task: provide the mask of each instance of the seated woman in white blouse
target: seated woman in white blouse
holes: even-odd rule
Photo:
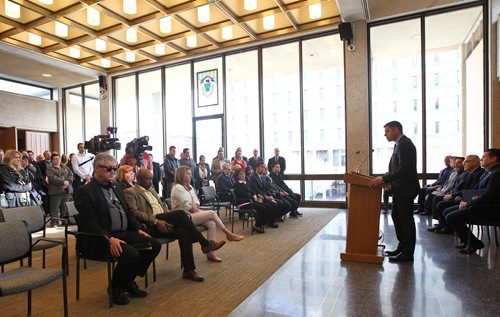
[[[200,204],[194,189],[191,186],[192,173],[189,167],[185,166],[181,166],[176,170],[175,179],[175,184],[171,192],[171,204],[173,210],[183,210],[187,212],[191,215],[192,220],[195,225],[204,225],[208,230],[208,240],[216,240],[216,230],[217,228],[226,234],[226,239],[229,241],[240,241],[245,237],[243,236],[235,234],[226,228],[214,210],[199,210],[199,204]],[[215,252],[207,252],[207,258],[209,261],[219,262],[222,260],[213,253]]]

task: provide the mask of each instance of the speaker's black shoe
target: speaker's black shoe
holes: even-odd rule
[[[278,224],[274,223],[273,224],[269,224],[268,227],[273,228],[278,228],[279,227]]]
[[[391,251],[386,251],[385,250],[384,255],[389,256],[395,256],[401,253],[401,251],[400,251],[396,249],[397,250]]]
[[[436,233],[443,234],[452,234],[454,233],[453,229],[452,229],[448,227],[445,227],[441,228],[435,231]]]
[[[427,231],[431,232],[435,232],[443,228],[444,228],[446,227],[439,224],[437,225],[435,225],[431,227],[427,228]]]
[[[397,255],[392,257],[389,257],[389,262],[393,263],[406,262],[412,262],[413,260],[413,256],[408,255],[404,253],[401,253]]]
[[[468,246],[464,243],[460,244],[455,246],[455,247],[460,250],[463,249],[464,249]]]
[[[128,285],[128,286],[124,288],[124,291],[128,293],[130,297],[139,298],[143,298],[147,296],[149,294],[145,291],[140,289],[136,283],[134,282],[133,282]]]
[[[304,215],[296,210],[295,213],[297,216],[301,217]]]

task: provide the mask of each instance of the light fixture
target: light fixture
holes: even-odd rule
[[[63,37],[67,37],[68,35],[68,26],[58,21],[55,21],[55,34],[58,36]]]
[[[170,33],[172,30],[171,19],[172,18],[168,16],[160,19],[160,32],[163,33]]]
[[[30,44],[40,46],[42,42],[42,40],[40,36],[36,34],[28,32],[28,40]]]
[[[135,62],[136,58],[136,54],[134,52],[128,51],[127,51],[125,55],[125,58],[127,62]]]
[[[47,5],[51,5],[53,4],[53,0],[39,0],[40,3]]]
[[[198,13],[198,21],[201,23],[206,23],[210,21],[210,9],[209,4],[208,4],[198,7],[197,11]]]
[[[124,13],[129,14],[136,14],[137,12],[137,4],[136,0],[123,0],[123,9]]]
[[[232,25],[221,28],[223,29],[222,30],[222,38],[225,40],[229,40],[233,38],[233,30]]]
[[[87,23],[90,25],[95,26],[99,26],[100,24],[100,12],[96,9],[92,7],[88,7],[87,10]]]
[[[160,44],[156,44],[155,47],[155,54],[160,55],[165,55],[166,50],[165,45],[166,44],[161,43]]]
[[[255,10],[257,7],[257,0],[244,0],[244,9],[248,11]]]
[[[14,3],[8,0],[5,0],[5,14],[10,17],[16,19],[20,18],[21,14],[20,5],[16,3]]]
[[[138,42],[137,41],[137,33],[136,29],[132,28],[128,28],[130,29],[126,29],[126,35],[125,37],[127,42],[132,43]]]
[[[45,77],[49,78],[52,77],[52,74],[47,73],[43,73],[42,76]]]
[[[309,6],[309,15],[310,19],[316,19],[320,18],[322,14],[322,10],[321,3],[317,3]]]
[[[80,50],[72,47],[70,47],[69,50],[70,57],[75,58],[80,58]]]
[[[109,68],[111,65],[111,64],[110,60],[106,59],[101,59],[101,66],[105,68]]]
[[[269,15],[271,16],[264,16],[263,21],[263,28],[267,30],[269,30],[274,29],[275,25],[275,20],[274,15]]]
[[[197,36],[195,35],[191,35],[186,38],[187,44],[188,47],[193,48],[197,46]]]
[[[95,42],[95,46],[97,51],[106,51],[107,47],[107,43],[103,40],[98,38],[96,38]]]

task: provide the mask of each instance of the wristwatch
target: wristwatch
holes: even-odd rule
[[[158,223],[158,219],[155,219],[154,221],[154,225],[156,225]]]

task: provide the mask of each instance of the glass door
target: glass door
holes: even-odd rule
[[[207,163],[211,165],[212,159],[217,156],[218,149],[223,146],[223,121],[222,123],[223,116],[221,115],[194,119],[195,133],[196,138],[195,149],[193,152],[193,158],[197,163],[200,155],[204,155]]]

